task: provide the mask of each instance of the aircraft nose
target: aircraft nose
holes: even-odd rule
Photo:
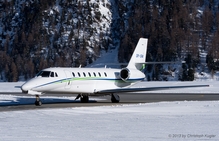
[[[22,92],[24,93],[28,93],[28,90],[30,90],[30,86],[26,83],[22,85],[21,88]]]

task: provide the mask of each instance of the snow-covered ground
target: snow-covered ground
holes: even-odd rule
[[[26,141],[33,140],[56,141],[63,140],[68,141],[77,140],[84,141],[90,140],[94,141],[98,140],[100,141],[104,140],[129,141],[136,140],[140,141],[146,140],[155,141],[160,140],[164,141],[175,140],[219,140],[219,125],[218,127],[219,119],[219,101],[176,101],[174,102],[161,102],[142,104],[125,105],[115,106],[89,107],[50,109],[27,110],[19,111],[8,111],[0,112],[0,139],[5,141],[18,140]],[[14,95],[0,95],[0,103],[9,102],[15,102],[23,98],[22,104],[35,97]],[[0,91],[2,92],[6,90],[9,92],[19,92],[20,90],[13,87],[16,86],[20,86],[23,82],[17,83],[0,83]],[[204,84],[212,83],[210,88],[193,88],[193,92],[207,91],[210,93],[216,93],[217,88],[219,83],[216,81],[205,81]],[[75,97],[52,97],[55,101],[71,100]],[[143,81],[143,83],[138,84],[139,87],[150,84]],[[177,92],[186,92],[186,89],[178,89]],[[158,83],[153,82],[149,85],[157,85]],[[201,82],[193,82],[195,85]],[[188,91],[192,92],[190,87]],[[169,85],[172,83],[164,83]],[[161,93],[165,91],[157,91]],[[166,90],[170,92],[172,90]]]
[[[132,140],[143,141],[148,140],[152,141],[163,140],[161,141],[178,140],[219,140],[219,125],[218,127],[219,119],[219,101],[204,101],[200,102],[194,101],[185,101],[183,102],[164,102],[143,104],[115,106],[89,107],[55,109],[33,110],[20,111],[4,112],[0,112],[0,139],[6,141],[16,140],[29,141],[39,140],[50,141],[58,141],[62,140],[69,141],[75,140],[86,141],[106,140],[123,141],[134,141]]]
[[[0,92],[22,92],[20,88],[19,87],[23,85],[25,82],[0,82]]]

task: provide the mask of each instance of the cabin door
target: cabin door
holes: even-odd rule
[[[71,82],[72,77],[72,73],[70,71],[66,70],[64,70],[66,77],[65,84],[66,82],[65,87],[65,89],[70,89],[72,84],[72,80]]]

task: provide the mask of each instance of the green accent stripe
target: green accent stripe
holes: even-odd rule
[[[101,80],[118,82],[122,83],[126,83],[128,82],[124,82],[122,79],[112,79],[108,78],[94,77],[72,77],[74,78],[70,78],[62,79],[58,80],[47,83],[34,87],[34,88],[38,88],[44,86],[52,84],[57,84],[61,83],[66,82],[66,83],[70,81],[77,81],[92,80]],[[135,82],[136,81],[140,81],[144,79],[145,78],[141,78],[137,79],[131,79],[127,80],[130,82],[131,81]]]

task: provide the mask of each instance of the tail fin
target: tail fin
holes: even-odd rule
[[[127,68],[131,68],[140,70],[141,69],[143,64],[144,64],[146,59],[146,55],[147,47],[148,39],[144,38],[140,38],[132,56],[127,67]]]

